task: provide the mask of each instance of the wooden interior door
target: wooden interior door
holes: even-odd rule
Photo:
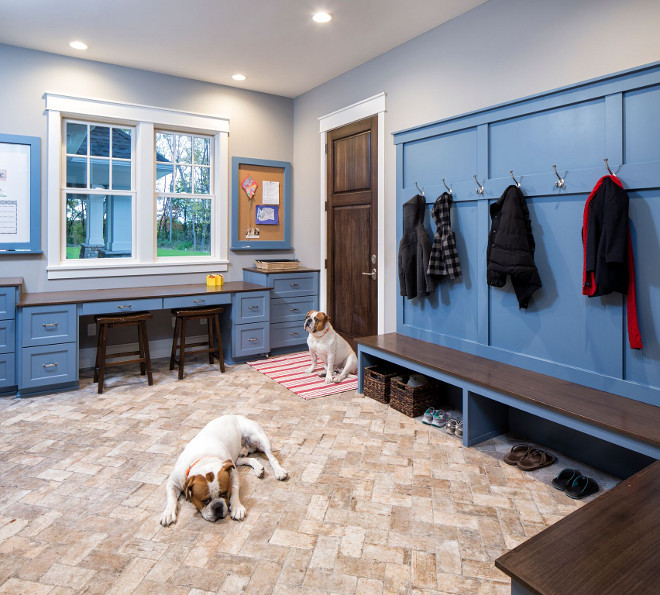
[[[327,203],[327,308],[334,328],[355,347],[355,338],[377,334],[377,276],[378,272],[377,251],[377,115],[331,131],[327,133]]]

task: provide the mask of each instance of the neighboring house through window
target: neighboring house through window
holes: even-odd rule
[[[228,119],[162,109],[46,94],[48,121],[48,278],[61,278],[155,274],[227,270],[228,174]]]

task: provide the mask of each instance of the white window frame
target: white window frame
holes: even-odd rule
[[[52,93],[45,93],[48,128],[47,151],[48,259],[48,279],[104,277],[207,272],[211,270],[223,272],[228,270],[228,234],[229,216],[228,193],[228,150],[229,118],[185,112],[162,108],[75,97]],[[84,259],[73,261],[66,261],[66,205],[62,198],[64,166],[62,119],[77,119],[128,125],[135,127],[135,192],[133,226],[133,256],[129,259]],[[212,171],[214,182],[215,203],[212,209],[212,225],[213,235],[211,256],[183,257],[165,260],[157,258],[155,224],[156,214],[154,150],[156,128],[213,136],[214,160]],[[136,233],[139,224],[141,233]]]

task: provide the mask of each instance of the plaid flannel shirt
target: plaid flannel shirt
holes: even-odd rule
[[[437,227],[435,234],[428,267],[428,274],[434,276],[448,276],[452,279],[461,276],[461,269],[456,244],[454,232],[450,229],[450,208],[452,200],[450,193],[444,192],[436,201],[432,210],[432,215]]]

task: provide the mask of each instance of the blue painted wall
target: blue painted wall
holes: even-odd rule
[[[463,271],[462,279],[440,281],[432,296],[410,300],[399,296],[397,306],[397,332],[597,388],[660,406],[660,64],[655,64],[393,134],[397,152],[397,244],[402,234],[402,204],[417,193],[415,182],[424,189],[428,207],[427,230],[432,238],[435,229],[429,213],[436,198],[444,190],[443,179],[453,190],[452,224]],[[628,347],[624,298],[618,294],[590,299],[582,295],[582,217],[586,199],[600,177],[606,174],[605,157],[631,197],[629,214],[636,265],[638,314],[644,349],[636,352]],[[544,287],[533,295],[528,310],[519,310],[510,282],[503,288],[491,288],[486,285],[486,246],[490,223],[488,207],[512,181],[509,171],[513,170],[527,201],[536,245],[535,260]],[[557,189],[553,164],[566,184]],[[478,195],[474,175],[485,191]]]

